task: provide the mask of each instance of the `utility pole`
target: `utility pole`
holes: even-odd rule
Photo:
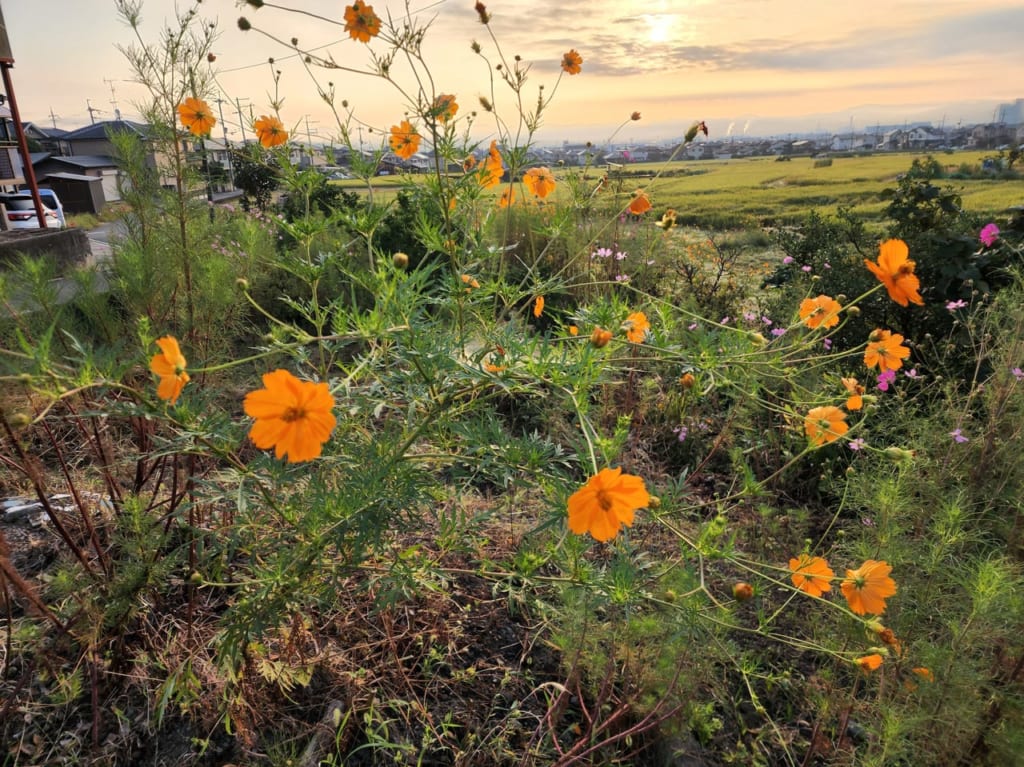
[[[57,129],[56,122],[57,117],[60,117],[53,113],[52,107],[51,105],[49,115],[51,118],[52,123],[55,130]]]
[[[311,138],[310,123],[308,113],[305,117],[306,130],[307,136],[307,145],[310,162],[310,168],[314,167],[313,157],[314,156]]]
[[[228,164],[229,182],[232,189],[236,188],[235,187],[233,169],[232,147],[230,145],[226,123],[224,122],[222,105],[225,100],[219,97],[215,100],[218,105],[219,114],[223,132],[223,136]]]
[[[242,136],[243,145],[245,145],[247,141],[245,130],[245,121],[242,114],[241,109],[240,101],[236,96],[235,102],[236,110],[238,117],[240,125]]]

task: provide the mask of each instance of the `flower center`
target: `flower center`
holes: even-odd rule
[[[607,512],[611,510],[612,506],[612,501],[605,489],[601,489],[597,491],[596,496],[597,502],[602,511]]]
[[[280,418],[284,421],[290,423],[300,420],[306,417],[306,411],[302,408],[293,406],[286,409]]]

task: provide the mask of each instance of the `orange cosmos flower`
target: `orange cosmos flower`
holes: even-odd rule
[[[187,362],[180,350],[177,340],[171,336],[165,336],[155,341],[162,352],[152,357],[150,361],[150,370],[160,378],[157,392],[157,396],[173,405],[178,398],[185,385],[191,379],[186,371]]]
[[[439,94],[434,101],[431,110],[431,114],[439,121],[443,123],[454,117],[459,107],[455,100],[455,96],[448,94]]]
[[[804,299],[799,307],[799,316],[809,328],[813,329],[823,326],[828,329],[839,324],[840,304],[831,297],[823,295],[817,297]]]
[[[579,328],[574,325],[569,325],[568,330],[569,334],[574,337],[578,336],[579,332]]]
[[[403,159],[409,159],[418,151],[420,142],[420,136],[408,120],[402,120],[401,124],[391,126],[390,144],[391,148],[395,155]]]
[[[822,557],[810,557],[806,554],[802,554],[797,558],[790,558],[789,567],[792,572],[791,580],[796,588],[815,597],[820,597],[826,592],[831,590],[830,580],[835,574]]]
[[[845,421],[847,414],[839,408],[834,406],[823,406],[811,409],[805,418],[805,431],[810,441],[811,445],[817,447],[834,441],[847,432],[849,427]]]
[[[883,664],[883,657],[879,654],[876,653],[856,659],[856,663],[864,670],[870,672],[878,669]]]
[[[892,569],[885,561],[866,560],[860,568],[846,571],[846,577],[841,584],[841,589],[852,611],[860,615],[868,614],[881,615],[885,609],[885,599],[895,594],[897,590],[895,581],[888,576]]]
[[[500,183],[502,177],[504,172],[500,151],[498,150],[496,140],[492,140],[488,154],[482,163],[480,184],[484,188],[490,188]]]
[[[891,299],[906,308],[910,302],[923,306],[923,300],[918,292],[920,286],[919,279],[914,273],[915,262],[908,258],[909,251],[905,242],[898,239],[891,239],[881,244],[877,263],[865,259],[864,263],[886,288]]]
[[[335,403],[325,383],[314,383],[300,380],[286,370],[279,369],[261,376],[265,388],[248,393],[244,401],[244,412],[255,420],[248,436],[259,449],[275,448],[275,454],[278,459],[286,456],[290,464],[305,461],[321,456],[323,442],[327,441],[336,423],[332,410]]]
[[[635,215],[642,215],[651,209],[652,205],[644,190],[637,190],[634,195],[628,207],[629,212]]]
[[[568,500],[569,527],[576,534],[590,533],[597,541],[609,541],[617,535],[622,525],[632,526],[635,510],[648,505],[650,498],[642,478],[622,473],[621,468],[611,469],[605,468],[589,479],[585,486],[575,492]]]
[[[651,327],[646,316],[643,312],[636,312],[629,315],[623,324],[628,340],[633,343],[639,344],[644,341],[646,331]]]
[[[917,675],[924,680],[928,682],[934,682],[934,675],[932,671],[926,667],[916,667],[912,669],[913,673]]]
[[[351,39],[355,39],[365,43],[369,42],[370,38],[379,35],[382,23],[371,7],[360,0],[356,0],[351,6],[346,6],[344,13],[345,31],[349,33]]]
[[[866,366],[870,368],[876,367],[882,372],[889,370],[898,370],[902,365],[902,361],[910,356],[910,348],[901,345],[904,340],[903,336],[899,334],[894,334],[887,330],[876,330],[871,335],[865,351],[864,360]]]
[[[556,183],[553,175],[547,167],[537,167],[529,170],[524,174],[523,183],[531,193],[542,199],[546,197],[554,190]]]
[[[860,385],[856,378],[844,378],[840,380],[850,395],[845,405],[848,410],[853,411],[862,409],[863,405],[863,400],[862,396],[865,391],[864,386]]]
[[[535,318],[539,318],[543,311],[545,305],[545,301],[543,296],[537,296],[534,303],[533,311],[533,315]]]
[[[203,136],[209,134],[216,121],[209,106],[204,100],[192,97],[188,97],[177,109],[182,125],[195,136]]]
[[[580,73],[583,60],[579,53],[575,49],[571,49],[562,56],[561,67],[564,72],[570,75],[574,75]]]
[[[480,286],[479,282],[469,274],[461,274],[461,281],[467,286],[466,290],[477,288],[481,287]]]
[[[282,122],[276,117],[264,115],[254,122],[254,129],[261,145],[265,148],[271,148],[285,143],[288,138],[288,133],[284,129]]]
[[[499,208],[506,208],[513,204],[515,195],[514,188],[508,185],[503,191],[498,201]]]

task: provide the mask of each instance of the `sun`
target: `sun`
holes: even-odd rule
[[[654,43],[668,42],[671,38],[675,24],[675,16],[670,14],[645,14],[641,17],[648,24],[648,41]]]

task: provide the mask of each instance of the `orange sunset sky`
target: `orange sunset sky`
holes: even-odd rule
[[[541,141],[606,139],[636,110],[643,120],[629,123],[616,138],[622,142],[672,140],[695,120],[706,119],[713,136],[861,129],[922,119],[949,124],[992,121],[995,105],[1024,96],[1024,5],[1018,0],[900,0],[841,3],[828,0],[497,0],[487,3],[492,31],[508,61],[518,54],[530,67],[524,98],[532,107],[541,85],[556,94],[539,135]],[[117,15],[114,0],[50,0],[42,17],[36,3],[1,1],[15,60],[14,86],[23,119],[68,129],[89,123],[88,105],[100,110],[95,119],[112,119],[115,106],[126,119],[139,119],[138,105],[144,94],[117,47],[136,43],[132,32]],[[217,23],[216,71],[229,137],[240,140],[239,120],[269,112],[273,84],[268,57],[281,72],[282,120],[305,141],[307,126],[313,141],[329,141],[338,134],[336,122],[317,96],[316,87],[294,52],[256,31],[240,32],[236,19],[244,14],[256,28],[330,56],[345,67],[366,69],[371,51],[387,51],[379,39],[367,45],[350,39],[343,29],[343,0],[283,0],[279,3],[333,20],[325,21],[267,6],[255,11],[232,0],[205,0],[197,6],[201,17]],[[421,20],[432,20],[423,49],[437,91],[456,94],[462,116],[477,108],[479,95],[489,95],[498,51],[468,0],[378,2],[371,3],[378,14],[399,21],[410,11]],[[367,75],[313,71],[322,82],[334,81],[339,101],[346,98],[366,128],[388,128],[408,112],[408,101],[392,85]],[[156,42],[165,23],[194,4],[181,0],[143,0],[141,33],[147,42]],[[584,58],[582,74],[559,79],[560,56],[574,47]],[[500,113],[508,120],[514,115],[512,94],[499,81],[493,90]],[[478,139],[495,133],[494,119],[480,114],[472,131]],[[392,66],[397,82],[412,86],[408,70],[400,59]],[[470,51],[473,40],[480,42],[486,59]]]

